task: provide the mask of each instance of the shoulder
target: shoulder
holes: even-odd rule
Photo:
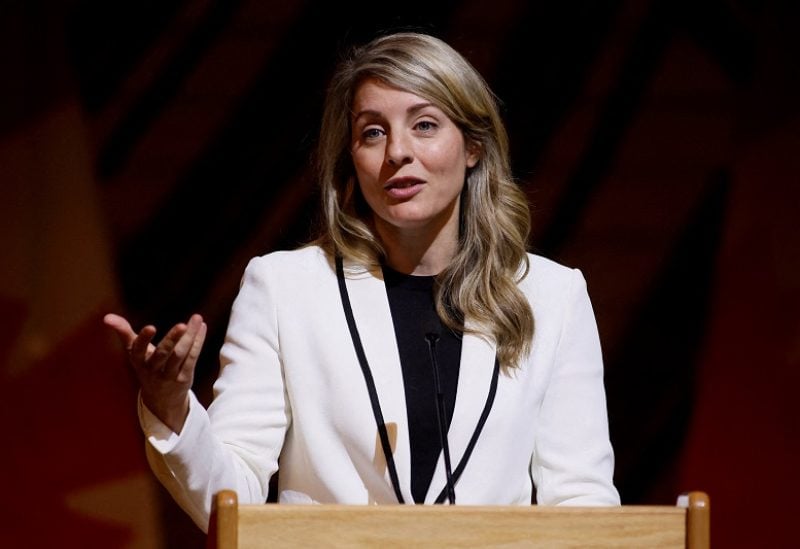
[[[248,264],[246,271],[256,273],[271,273],[275,275],[288,274],[298,275],[309,270],[315,272],[321,269],[332,269],[333,262],[321,247],[314,245],[310,245],[298,249],[286,251],[277,251],[252,258]]]
[[[552,278],[558,278],[567,276],[571,276],[575,269],[561,264],[555,261],[540,255],[529,253],[527,255],[529,261],[531,273]]]
[[[328,278],[335,278],[333,260],[318,246],[312,245],[289,251],[278,251],[255,257],[250,260],[243,275],[242,284],[271,285],[277,284],[281,287],[289,289],[300,286],[307,286],[311,284],[318,284]]]
[[[529,268],[527,275],[520,282],[520,288],[528,297],[534,307],[539,306],[553,305],[564,302],[577,293],[586,293],[586,283],[582,273],[579,269],[569,267],[539,255],[533,254],[528,254]]]
[[[574,283],[576,279],[583,279],[583,275],[579,269],[569,267],[539,255],[528,253],[529,268],[528,272],[521,282],[523,284],[531,284],[539,286],[556,286]]]

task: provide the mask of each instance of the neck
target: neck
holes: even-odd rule
[[[458,241],[458,228],[457,223],[448,223],[438,228],[425,227],[410,229],[394,227],[383,223],[377,223],[376,227],[387,255],[386,262],[393,269],[402,273],[423,276],[436,275],[448,267],[456,253]]]

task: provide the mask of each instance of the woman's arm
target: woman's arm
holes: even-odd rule
[[[543,400],[536,432],[536,446],[531,468],[531,474],[537,489],[537,502],[544,504],[592,505],[619,505],[619,496],[613,484],[614,457],[609,437],[601,351],[596,324],[583,275],[574,269],[565,300],[565,309],[552,376]]]
[[[265,502],[270,477],[277,469],[277,460],[290,419],[290,411],[285,395],[279,351],[275,305],[268,282],[268,271],[258,258],[248,265],[239,294],[234,302],[225,344],[222,349],[220,375],[214,386],[215,399],[207,412],[187,388],[185,420],[178,429],[163,420],[144,398],[144,384],[140,406],[140,421],[147,440],[146,449],[148,460],[155,474],[182,507],[203,530],[207,530],[212,498],[220,489],[235,489],[242,502]]]

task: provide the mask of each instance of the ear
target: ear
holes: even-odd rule
[[[480,159],[482,149],[479,143],[467,139],[466,146],[466,166],[468,169],[472,168],[477,164]]]

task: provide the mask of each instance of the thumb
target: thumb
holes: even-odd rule
[[[130,348],[137,335],[133,330],[129,322],[122,316],[111,313],[104,316],[103,322],[116,333],[121,342],[126,348]]]

